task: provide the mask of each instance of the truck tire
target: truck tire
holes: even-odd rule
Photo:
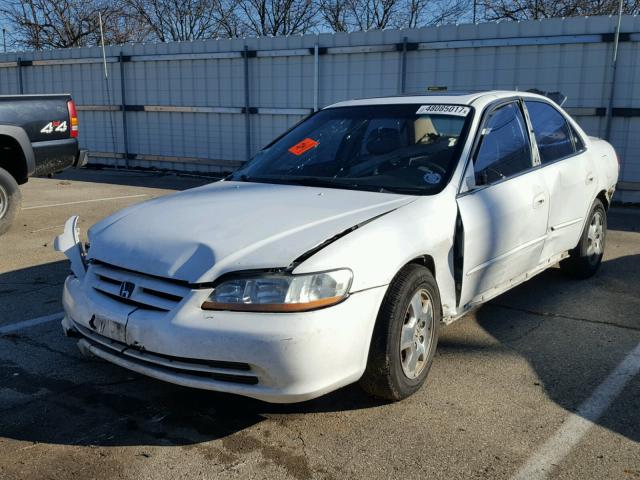
[[[442,313],[438,288],[435,280],[429,269],[417,264],[410,264],[402,269],[396,276],[390,285],[381,306],[373,333],[366,370],[360,381],[361,387],[371,395],[393,401],[401,400],[415,393],[424,383],[430,369],[436,349]]]
[[[605,245],[607,226],[607,222],[606,211],[601,200],[596,199],[593,204],[579,242],[575,248],[569,252],[569,257],[560,262],[560,267],[563,272],[575,278],[584,279],[588,278],[594,275],[599,268],[603,257]]]
[[[0,235],[6,233],[9,229],[20,207],[21,201],[21,193],[18,184],[11,174],[0,167]]]

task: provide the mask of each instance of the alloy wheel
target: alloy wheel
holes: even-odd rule
[[[426,366],[429,353],[433,339],[433,320],[434,316],[433,303],[426,289],[419,289],[412,297],[407,309],[400,337],[400,356],[403,373],[410,379],[414,379],[420,376]]]
[[[599,256],[603,253],[604,231],[604,221],[602,213],[597,210],[592,217],[588,228],[587,235],[588,246],[587,247],[587,254],[590,259],[593,259]]]

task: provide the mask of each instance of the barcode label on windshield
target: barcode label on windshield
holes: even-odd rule
[[[467,116],[470,110],[470,108],[466,106],[454,105],[434,104],[429,105],[423,105],[417,110],[416,114],[440,114],[460,116]]]

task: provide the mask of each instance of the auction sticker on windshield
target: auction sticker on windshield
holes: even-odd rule
[[[319,142],[310,138],[306,138],[304,139],[288,149],[289,152],[297,156],[301,155],[311,149],[316,147],[319,143]]]
[[[442,114],[460,116],[467,116],[470,110],[470,108],[466,106],[454,105],[434,104],[429,105],[423,105],[417,110],[416,114],[425,114],[429,113],[436,114]]]

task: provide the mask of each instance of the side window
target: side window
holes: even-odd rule
[[[585,148],[584,142],[573,126],[570,125],[571,131],[573,136],[575,148],[576,151],[579,152],[583,151]]]
[[[575,153],[574,138],[570,127],[563,116],[552,106],[546,103],[537,101],[525,101],[534,132],[542,164],[551,162]]]
[[[491,183],[506,177],[511,176],[531,168],[532,164],[531,149],[524,119],[518,103],[514,102],[497,108],[492,112],[483,129],[479,147],[474,162],[477,184],[481,185]]]

